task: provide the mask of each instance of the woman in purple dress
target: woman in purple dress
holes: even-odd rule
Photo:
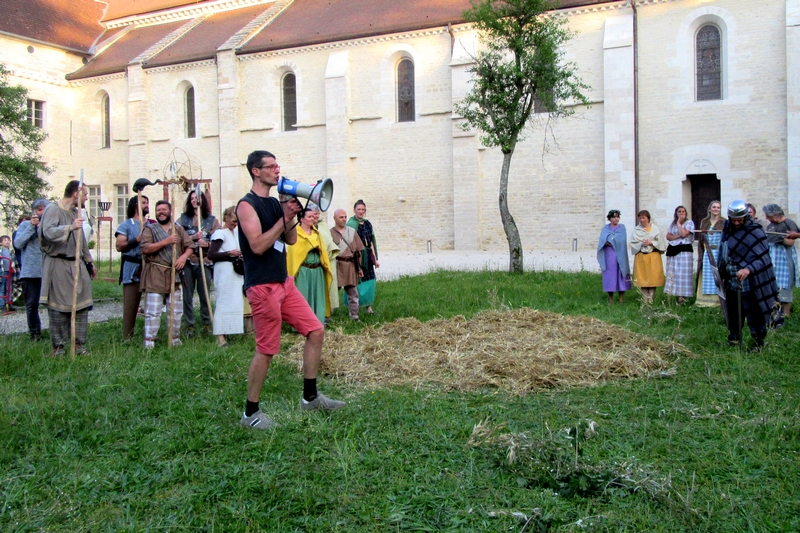
[[[623,304],[625,291],[630,290],[631,286],[629,261],[627,249],[627,235],[625,226],[620,223],[620,210],[610,210],[607,216],[609,223],[602,230],[598,244],[597,257],[602,273],[603,291],[608,294],[608,303],[612,305],[614,292],[618,292],[619,302]]]

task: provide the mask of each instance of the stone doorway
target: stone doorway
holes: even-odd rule
[[[687,178],[691,185],[691,218],[696,226],[699,230],[701,220],[707,216],[708,206],[713,200],[720,200],[721,196],[721,191],[720,182],[715,174],[700,174],[696,175],[688,175]]]

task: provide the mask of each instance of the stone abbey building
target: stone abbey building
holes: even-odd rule
[[[160,179],[173,148],[181,148],[199,162],[210,185],[216,215],[248,191],[250,182],[244,164],[249,151],[266,148],[276,154],[287,178],[307,183],[329,176],[335,183],[334,209],[363,198],[383,249],[425,252],[429,240],[434,250],[507,250],[497,205],[501,151],[482,146],[476,133],[463,131],[452,106],[468,90],[471,58],[480,45],[476,32],[462,19],[468,0],[0,0],[0,60],[11,72],[10,82],[29,89],[29,119],[49,132],[41,156],[55,171],[49,178],[55,195],[84,168],[95,216],[100,202],[111,202],[115,224],[122,220],[136,178]],[[577,64],[591,105],[575,107],[575,117],[547,126],[542,115],[513,155],[509,189],[510,205],[526,249],[592,249],[609,208],[618,208],[631,231],[636,208],[648,209],[663,228],[679,203],[689,207],[697,221],[712,198],[781,204],[792,219],[800,216],[800,0],[563,0],[551,15],[564,18],[574,34],[564,58]],[[153,198],[161,194],[156,188],[146,191]]]

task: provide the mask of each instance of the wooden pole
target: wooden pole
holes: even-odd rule
[[[75,246],[73,271],[73,289],[70,326],[70,350],[71,358],[74,360],[76,353],[76,327],[77,301],[79,289],[81,264],[82,256],[83,228],[82,225],[76,230],[72,232],[79,231],[75,236]],[[78,198],[77,211],[77,218],[80,218],[83,201],[83,193],[84,169],[81,169]]]
[[[203,252],[202,248],[198,242],[198,247],[201,275],[204,291],[206,303],[208,308],[211,322],[213,328],[214,317],[210,299],[209,288],[205,271]],[[198,221],[198,229],[201,233],[201,239],[204,237],[202,223],[202,192],[201,185],[198,181],[195,191],[196,197],[201,211],[197,213]],[[210,210],[210,203],[209,205],[209,212]]]
[[[169,338],[168,342],[171,349],[173,347],[174,329],[177,326],[174,324],[175,306],[175,292],[176,270],[176,265],[177,243],[172,243],[172,266],[170,276],[170,314],[168,318],[169,328],[168,327]],[[174,185],[172,185],[171,203],[172,207],[171,212],[171,224],[170,235],[173,236],[176,234],[175,223],[175,200]]]
[[[199,256],[201,270],[202,282],[204,286],[205,299],[209,312],[211,323],[213,328],[214,315],[210,300],[209,288],[207,282],[202,248],[198,244]],[[201,229],[202,232],[202,226]]]
[[[138,214],[139,212],[140,222],[140,234],[144,227],[144,216],[142,212],[142,189],[140,188],[137,192]]]

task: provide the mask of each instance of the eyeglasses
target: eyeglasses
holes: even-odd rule
[[[280,168],[280,165],[276,163],[276,164],[267,165],[255,167],[252,168],[254,168],[272,170],[276,170],[274,169]]]

